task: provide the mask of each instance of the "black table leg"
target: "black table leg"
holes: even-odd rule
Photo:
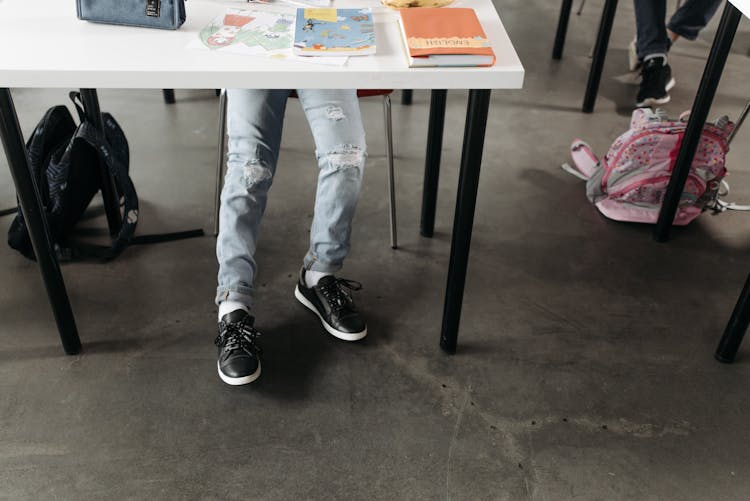
[[[163,98],[166,104],[173,104],[176,102],[174,89],[163,89]]]
[[[448,353],[455,354],[471,239],[480,171],[491,90],[470,90],[465,128],[453,230],[440,343],[441,348]]]
[[[425,166],[423,189],[423,196],[420,229],[420,235],[430,238],[434,235],[434,227],[439,177],[447,94],[447,90],[431,90],[431,98]]]
[[[750,276],[748,276],[726,328],[714,355],[717,360],[724,363],[732,363],[741,344],[744,336],[750,324]]]
[[[102,197],[107,218],[110,235],[115,235],[120,231],[121,225],[121,218],[119,206],[119,201],[113,178],[111,174],[104,163],[100,161],[100,170]],[[95,89],[80,89],[82,99],[88,120],[100,131],[104,131],[97,93]]]
[[[708,114],[740,20],[742,15],[729,1],[726,4],[701,80],[686,128],[684,136],[664,198],[658,220],[654,230],[654,240],[661,242],[668,240],[670,230],[676,214],[680,200]]]
[[[562,0],[562,2],[554,44],[552,56],[553,59],[557,60],[561,59],[565,42],[569,21],[570,14],[572,10],[573,0]]]
[[[402,89],[402,97],[401,104],[404,105],[411,105],[412,103],[413,94],[413,90],[408,89],[404,89],[403,91]]]
[[[80,353],[81,346],[74,318],[61,272],[50,240],[38,190],[30,173],[28,156],[9,89],[0,87],[0,134],[23,214],[29,233],[38,265],[40,269],[65,352],[70,355]]]
[[[603,69],[617,5],[617,0],[606,0],[604,6],[599,28],[591,66],[590,70],[582,109],[584,113],[589,113],[593,112]]]

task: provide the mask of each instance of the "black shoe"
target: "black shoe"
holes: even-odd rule
[[[245,311],[240,309],[226,314],[219,323],[219,335],[214,342],[218,348],[218,356],[217,367],[220,378],[229,385],[243,385],[253,382],[260,376],[261,370],[260,358],[261,351],[257,343],[257,337],[261,335],[254,327],[254,318]]]
[[[327,332],[340,339],[348,341],[356,341],[365,337],[367,333],[366,324],[356,309],[350,291],[355,290],[360,290],[362,286],[358,282],[337,278],[331,275],[321,278],[316,286],[308,287],[305,282],[305,270],[302,269],[295,292],[295,297],[305,306],[316,314],[320,319]]]
[[[668,91],[673,88],[676,82],[672,77],[670,67],[666,62],[666,58],[662,57],[655,57],[644,62],[641,71],[642,79],[637,97],[636,107],[651,107],[664,104],[670,102],[670,97]]]

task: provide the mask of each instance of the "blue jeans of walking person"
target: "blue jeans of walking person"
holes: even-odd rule
[[[257,266],[254,256],[258,239],[261,220],[277,165],[285,108],[291,90],[254,90],[228,89],[227,129],[228,135],[227,169],[221,198],[217,255],[219,267],[216,303],[228,300],[242,303],[248,307],[252,307]],[[297,93],[314,137],[319,173],[309,248],[303,260],[305,270],[332,273],[339,271],[350,248],[351,225],[360,191],[366,155],[365,135],[355,90],[317,90],[299,89]]]
[[[254,284],[257,268],[255,257],[261,221],[277,167],[285,109],[290,90],[236,90],[228,90],[227,124],[228,142],[227,169],[221,196],[217,250],[219,266],[216,302],[219,307],[219,334],[216,339],[218,375],[226,384],[243,385],[255,381],[261,373],[261,351],[254,317],[250,313],[254,297]],[[295,298],[318,317],[326,331],[341,340],[356,341],[367,335],[366,324],[354,305],[351,291],[362,287],[358,282],[335,277],[349,251],[352,221],[359,196],[366,156],[365,136],[355,90],[314,90],[298,89],[297,94],[314,136],[318,171],[317,189],[309,244],[294,292]]]
[[[667,32],[667,29],[680,36],[689,40],[695,40],[702,29],[706,26],[721,4],[721,0],[686,0],[672,16],[665,26],[667,6],[667,0],[634,0],[637,32],[637,54],[640,61],[652,54],[667,54],[671,45]]]
[[[721,0],[685,0],[665,26],[665,20],[667,4],[666,0],[634,0],[637,32],[635,47],[631,45],[629,63],[631,70],[641,66],[641,81],[636,99],[636,107],[655,107],[668,103],[670,99],[669,91],[677,84],[673,77],[667,54],[675,37],[668,34],[668,29],[676,36],[694,40],[709,21],[719,7]]]

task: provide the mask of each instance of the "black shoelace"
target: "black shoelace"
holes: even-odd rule
[[[338,278],[324,285],[320,286],[320,291],[329,304],[333,313],[337,313],[343,310],[347,310],[354,311],[355,309],[351,292],[361,290],[363,285],[356,281],[340,278]]]
[[[225,324],[223,330],[215,340],[216,346],[222,346],[228,353],[240,349],[251,355],[258,356],[263,352],[257,343],[257,339],[262,334],[253,327],[247,324],[245,320],[238,322]]]

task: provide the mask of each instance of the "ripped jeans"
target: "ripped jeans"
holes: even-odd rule
[[[226,300],[237,301],[251,307],[253,303],[254,287],[257,266],[254,258],[261,220],[275,172],[280,146],[284,113],[290,90],[254,90],[230,89],[227,93],[228,102],[227,117],[228,149],[226,177],[221,195],[217,249],[219,267],[216,305]],[[366,155],[365,135],[355,90],[321,90],[299,89],[297,93],[314,137],[319,170],[313,220],[310,231],[310,245],[303,262],[305,269],[331,273],[339,271],[350,248],[351,225],[359,195]]]

